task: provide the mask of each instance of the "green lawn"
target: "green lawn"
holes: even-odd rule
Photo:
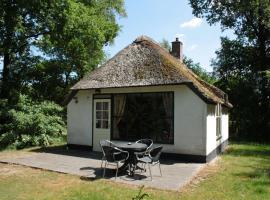
[[[218,199],[234,199],[241,200],[257,199],[259,200],[270,199],[270,145],[242,144],[232,144],[228,150],[214,166],[207,167],[193,184],[184,188],[181,192],[175,192],[146,189],[142,190],[150,195],[149,199],[179,199],[183,200],[192,199],[201,199],[205,200]],[[132,199],[138,192],[138,188],[121,184],[117,184],[112,181],[100,180],[81,180],[80,177],[50,172],[12,165],[0,164],[0,200],[11,199],[65,199],[72,200],[101,199]]]

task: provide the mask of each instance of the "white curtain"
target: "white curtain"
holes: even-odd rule
[[[163,103],[166,115],[167,119],[168,118],[172,117],[173,112],[172,107],[172,102],[173,104],[172,98],[172,94],[170,93],[163,93]]]
[[[113,131],[114,137],[114,138],[118,139],[119,137],[119,130],[118,125],[122,119],[125,108],[126,102],[126,96],[122,94],[118,94],[120,95],[114,95],[114,116],[115,116],[118,118],[114,119],[115,126]]]
[[[166,118],[166,120],[169,125],[170,123],[170,128],[169,132],[166,133],[170,135],[168,136],[171,137],[171,133],[172,127],[173,124],[171,122],[172,118],[171,120],[173,113],[173,101],[172,99],[173,97],[171,93],[163,93],[162,96],[164,108],[167,120]]]

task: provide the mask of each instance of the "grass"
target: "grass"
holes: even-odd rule
[[[144,188],[142,193],[146,193],[150,195],[147,199],[178,199],[182,200],[201,199],[207,200],[216,199],[232,200],[235,199],[255,200],[270,199],[270,145],[246,144],[232,144],[226,153],[222,155],[216,165],[211,165],[205,168],[194,181],[179,192],[164,191]],[[81,180],[80,177],[39,170],[15,165],[0,164],[0,194],[1,200],[12,199],[52,199],[87,200],[92,199],[96,200],[103,199],[131,199],[138,194],[139,188],[116,183],[112,181],[100,180]]]

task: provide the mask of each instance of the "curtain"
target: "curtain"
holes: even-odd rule
[[[164,110],[165,110],[166,120],[169,125],[170,125],[170,129],[169,132],[163,134],[168,134],[169,139],[171,136],[172,138],[171,133],[172,128],[173,122],[172,124],[173,106],[173,101],[172,97],[173,97],[171,93],[163,93],[162,95]]]
[[[171,112],[173,112],[172,109],[172,101],[173,103],[172,98],[172,94],[170,93],[163,93],[162,95],[163,103],[165,111],[166,116],[167,118],[171,118],[173,113]]]
[[[113,132],[113,138],[118,139],[119,139],[119,130],[118,125],[120,122],[122,120],[125,109],[126,101],[126,96],[122,94],[118,94],[120,95],[114,95],[114,116],[116,116],[116,118],[114,120],[115,126]]]

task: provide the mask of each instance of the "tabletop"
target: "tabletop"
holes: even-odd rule
[[[128,150],[135,151],[143,151],[147,149],[147,145],[142,143],[129,142],[117,141],[113,141],[113,142],[117,147],[128,151]]]

